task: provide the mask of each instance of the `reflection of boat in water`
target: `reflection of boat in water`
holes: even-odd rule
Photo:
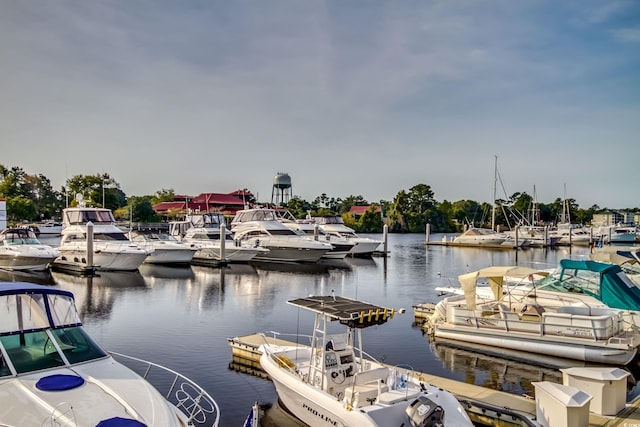
[[[533,382],[546,381],[563,384],[563,375],[561,369],[577,367],[605,367],[605,365],[580,363],[574,360],[558,358],[511,350],[501,349],[480,344],[464,343],[454,340],[436,339],[430,342],[431,351],[452,371],[459,374],[463,374],[467,382],[493,389],[500,389],[507,392],[520,395],[531,396],[535,394]],[[640,392],[637,388],[637,381],[639,374],[636,364],[633,363],[619,368],[631,373],[627,378],[627,401],[631,401]]]
[[[271,271],[302,274],[328,274],[330,267],[329,265],[322,263],[296,263],[294,262],[290,263],[282,262],[278,263],[268,262],[256,262],[252,262],[258,271]]]
[[[190,265],[186,265],[186,266],[170,265],[152,264],[144,263],[139,267],[139,271],[143,276],[147,276],[159,278],[180,279],[190,279],[194,277],[194,273]]]
[[[50,270],[35,271],[31,270],[12,270],[12,271],[0,269],[0,281],[12,281],[29,282],[44,285],[54,285],[55,282]]]
[[[120,288],[135,288],[140,287],[145,288],[146,284],[142,275],[137,271],[102,271],[97,274],[92,276],[76,275],[54,270],[52,275],[56,283],[63,286],[85,286],[89,284],[103,287]]]

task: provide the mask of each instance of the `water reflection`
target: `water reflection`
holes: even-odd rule
[[[115,302],[123,293],[129,289],[147,290],[147,285],[142,275],[138,272],[105,271],[93,276],[76,275],[54,270],[51,274],[58,285],[74,294],[79,313],[84,322],[93,319],[108,320],[111,316]]]
[[[31,271],[9,270],[4,270],[0,269],[0,281],[10,281],[27,282],[34,283],[44,285],[56,285],[55,281],[50,271],[49,270],[39,271]]]

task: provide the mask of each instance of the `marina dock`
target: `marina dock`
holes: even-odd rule
[[[474,423],[478,425],[505,427],[510,427],[531,425],[527,419],[534,419],[536,415],[536,404],[534,399],[432,375],[425,373],[417,372],[416,374],[427,382],[453,393],[458,399],[466,405],[469,415]],[[228,338],[228,342],[232,350],[232,361],[229,367],[237,371],[268,378],[260,368],[259,359],[261,355],[259,348],[264,339],[260,333],[238,337]],[[589,427],[640,426],[640,401],[637,397],[633,402],[627,404],[625,408],[616,417],[601,416],[593,413],[589,413]],[[266,337],[270,341],[284,346],[296,344],[292,342],[272,337]]]

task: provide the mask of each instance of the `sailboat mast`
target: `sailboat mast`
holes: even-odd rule
[[[497,175],[497,155],[494,155],[494,180],[493,191],[492,210],[492,214],[491,229],[495,231],[495,218],[496,214],[495,210],[496,206],[495,205],[496,197]]]

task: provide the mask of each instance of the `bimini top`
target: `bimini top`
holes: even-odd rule
[[[392,318],[397,311],[396,309],[383,307],[356,300],[346,298],[337,296],[309,296],[309,297],[290,300],[287,303],[328,317],[352,328],[365,328],[371,326],[384,324],[387,320]]]

